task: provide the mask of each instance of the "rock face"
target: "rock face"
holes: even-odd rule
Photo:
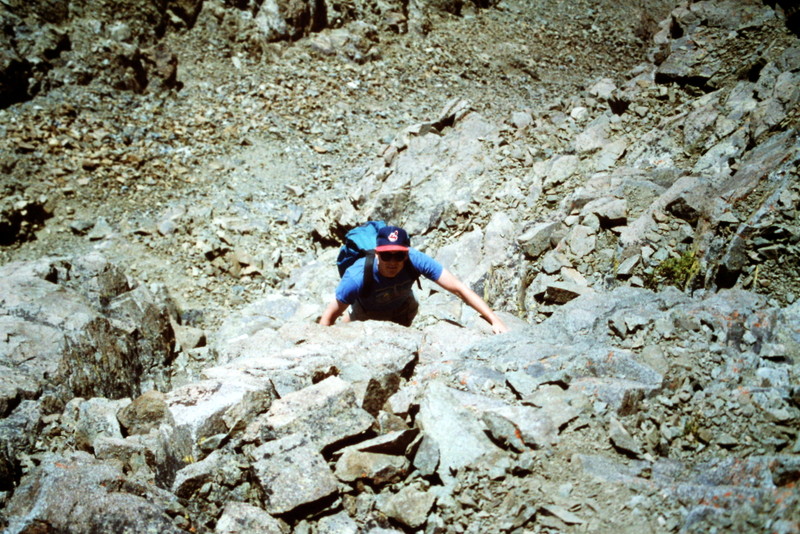
[[[664,5],[645,1],[639,24],[601,35],[614,5],[589,2],[311,1],[8,2],[1,4],[0,89],[3,144],[14,158],[0,157],[4,179],[0,223],[2,257],[19,257],[0,266],[0,523],[6,533],[75,532],[357,533],[362,532],[667,532],[758,531],[795,532],[800,522],[800,394],[797,357],[800,353],[798,127],[800,45],[790,29],[798,14],[782,3],[697,1],[668,7],[660,24],[648,17]],[[338,280],[333,267],[341,234],[353,224],[381,217],[409,229],[415,246],[433,255],[487,300],[512,329],[495,337],[473,310],[428,281],[417,291],[421,306],[412,328],[374,321],[320,327],[315,321]],[[572,72],[603,55],[575,57],[593,43],[613,41],[618,63],[632,41],[647,40],[640,65],[568,84]],[[526,93],[498,115],[480,82],[491,75]],[[64,240],[86,254],[39,257],[34,244]],[[417,87],[441,89],[412,113],[402,106]],[[177,49],[196,78],[177,94]],[[224,76],[205,76],[203,54],[224,56]],[[559,97],[545,104],[538,83],[556,76]],[[91,113],[113,99],[122,127]],[[503,29],[500,44],[476,37],[484,26]],[[75,84],[87,89],[72,100],[50,104]],[[478,101],[459,94],[465,80],[480,88]],[[117,212],[100,208],[107,196],[121,202]],[[365,125],[391,116],[380,135]],[[560,64],[540,52],[546,36]],[[545,3],[567,13],[555,25]],[[451,32],[462,47],[439,48]],[[200,293],[205,307],[186,304]],[[342,154],[366,152],[358,163]]]
[[[188,526],[177,514],[179,497],[194,528],[217,521],[217,529],[230,529],[234,516],[280,533],[319,514],[344,513],[355,524],[398,522],[410,528],[467,521],[486,529],[555,521],[601,529],[615,519],[587,512],[598,480],[631,496],[641,492],[637,507],[663,510],[663,496],[695,502],[684,521],[695,525],[707,501],[719,502],[720,513],[738,521],[738,494],[772,516],[791,522],[794,508],[774,505],[775,491],[794,503],[798,496],[790,487],[800,468],[789,424],[798,414],[790,366],[783,355],[793,349],[796,305],[784,310],[765,307],[763,297],[739,290],[692,297],[674,289],[658,293],[643,289],[621,288],[608,293],[581,296],[562,306],[546,320],[503,336],[478,335],[467,344],[442,344],[453,324],[433,323],[422,332],[430,345],[409,343],[406,329],[371,322],[328,327],[290,322],[276,332],[273,346],[293,344],[298,376],[324,371],[333,375],[286,393],[279,399],[254,403],[252,395],[224,395],[212,403],[222,415],[218,428],[195,432],[182,451],[197,462],[180,465],[179,440],[189,407],[207,402],[224,389],[193,383],[162,397],[152,394],[116,406],[95,398],[95,414],[82,407],[75,424],[62,414],[61,425],[75,425],[76,438],[104,413],[128,428],[151,412],[155,424],[147,434],[90,438],[94,454],[42,458],[40,468],[24,475],[8,506],[11,532],[36,522],[53,524],[58,513],[45,488],[70,481],[52,476],[111,477],[119,481],[95,501],[129,503],[119,521],[142,529],[166,520],[165,532]],[[379,358],[361,360],[362,353],[382,354],[400,347],[416,358],[402,372],[374,417],[358,406],[368,400],[354,393],[387,371]],[[312,344],[295,344],[298,328],[319,339],[340,337],[350,349],[333,363]],[[249,376],[265,384],[285,371],[257,365],[255,360],[238,359],[239,383]],[[148,476],[161,490],[144,504],[134,490]],[[88,516],[64,516],[91,529],[105,524]],[[232,364],[205,370],[207,377],[231,373]],[[18,421],[27,402],[3,421],[6,426]],[[532,495],[540,495],[539,508],[524,508]],[[269,361],[274,348],[261,345],[261,359]],[[740,479],[735,469],[760,475]],[[563,477],[586,488],[564,487]],[[523,506],[522,516],[507,513]],[[173,437],[157,445],[166,431]],[[126,468],[113,472],[111,461]],[[358,373],[346,372],[358,361]],[[372,491],[359,491],[367,481]],[[146,462],[137,466],[136,453]],[[751,454],[757,448],[770,454]]]
[[[59,86],[78,84],[84,85],[96,81],[116,88],[139,92],[167,90],[176,86],[176,73],[177,61],[173,53],[157,42],[163,35],[169,20],[167,2],[8,2],[0,13],[7,36],[2,45],[3,59],[0,63],[0,100],[2,107],[31,98],[41,91],[48,91]]]
[[[3,294],[2,311],[4,337],[2,356],[3,373],[8,379],[4,383],[0,407],[6,416],[22,399],[45,398],[52,410],[59,410],[67,400],[77,396],[129,397],[147,389],[168,387],[172,349],[169,302],[144,286],[131,285],[124,273],[98,254],[72,260],[43,260],[31,263],[13,263],[5,265],[0,273]]]
[[[44,259],[36,262],[5,264],[0,271],[0,290],[3,295],[1,316],[3,341],[0,347],[0,363],[4,378],[0,392],[0,406],[8,432],[25,429],[27,436],[12,437],[2,452],[3,479],[11,483],[19,466],[19,456],[29,452],[44,416],[61,413],[68,401],[76,397],[105,397],[115,399],[138,395],[143,389],[169,389],[173,351],[170,303],[163,295],[132,284],[121,270],[98,254],[74,259]],[[28,402],[36,400],[36,409],[31,412]]]
[[[42,459],[40,467],[18,487],[7,509],[12,520],[8,526],[8,532],[28,532],[40,529],[53,529],[65,531],[78,529],[100,531],[104,530],[153,531],[175,533],[182,531],[164,511],[172,507],[175,513],[181,510],[175,496],[144,484],[135,484],[125,480],[121,471],[84,453],[75,453],[66,457],[50,456]]]

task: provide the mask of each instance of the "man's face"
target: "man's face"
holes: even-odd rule
[[[378,270],[380,275],[385,277],[392,278],[399,274],[403,268],[405,262],[407,258],[407,252],[399,251],[394,251],[390,252],[380,252],[377,254],[378,258]]]

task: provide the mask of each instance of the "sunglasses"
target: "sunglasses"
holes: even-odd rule
[[[388,261],[399,262],[405,260],[407,256],[407,252],[379,252],[378,254],[379,258],[383,261]]]

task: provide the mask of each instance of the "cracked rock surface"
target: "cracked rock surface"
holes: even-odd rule
[[[732,1],[407,1],[169,0],[161,2],[7,0],[0,4],[0,396],[0,527],[5,531],[277,533],[779,532],[800,531],[800,385],[799,181],[800,48],[797,10],[791,2]],[[315,323],[339,280],[334,265],[345,231],[369,219],[384,219],[409,229],[414,246],[437,258],[499,312],[512,331],[497,337],[471,309],[427,281],[416,291],[422,307],[411,328],[373,321],[322,327]]]

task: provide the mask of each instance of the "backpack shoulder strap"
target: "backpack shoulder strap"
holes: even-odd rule
[[[363,283],[360,295],[361,297],[365,297],[371,294],[374,284],[374,278],[373,274],[374,268],[375,254],[374,250],[369,250],[365,256],[365,262]]]
[[[365,297],[371,294],[375,283],[373,274],[375,258],[375,250],[371,250],[366,253],[365,258],[364,277],[361,291],[359,297]],[[412,276],[421,290],[422,288],[420,280],[421,273],[412,265],[410,261],[407,261],[404,268],[412,273]]]
[[[404,269],[409,272],[421,291],[422,288],[420,280],[421,274],[411,262],[410,259],[407,259]]]

